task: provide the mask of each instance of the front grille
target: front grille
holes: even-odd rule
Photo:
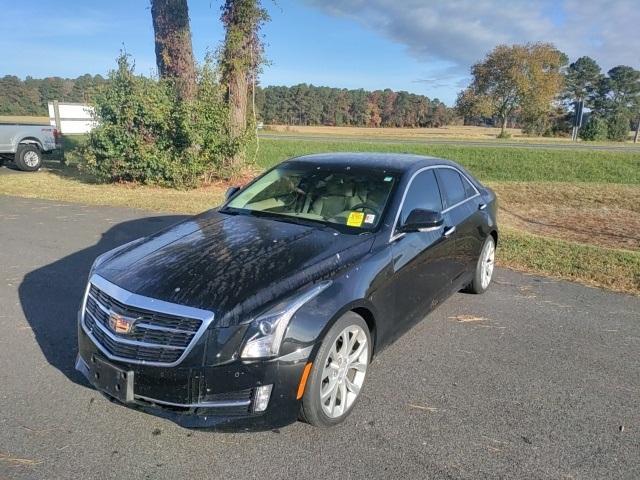
[[[174,363],[180,358],[192,342],[202,325],[202,320],[193,318],[170,315],[127,305],[107,293],[91,283],[88,293],[84,315],[84,324],[88,331],[106,352],[113,357],[137,362]],[[135,320],[132,331],[126,335],[113,331],[109,325],[109,317],[112,312]]]
[[[227,401],[248,401],[252,399],[253,388],[246,389],[228,392],[218,393],[214,393],[206,394],[201,397],[200,401],[207,402],[214,401],[212,402]]]

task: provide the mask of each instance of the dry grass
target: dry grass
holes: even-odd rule
[[[468,140],[472,141],[496,139],[500,132],[500,128],[452,125],[436,128],[377,128],[355,127],[310,126],[267,125],[264,133],[279,133],[283,134],[300,135],[352,138],[360,138],[398,140],[423,140],[427,141],[433,139]],[[507,141],[545,143],[571,143],[570,138],[543,137],[534,137],[524,134],[521,129],[511,128],[506,130],[511,137]]]
[[[222,183],[192,190],[178,190],[156,187],[121,184],[99,184],[87,183],[79,179],[62,175],[55,171],[42,170],[37,175],[19,173],[0,176],[0,194],[31,198],[38,198],[87,204],[118,206],[162,212],[183,213],[198,213],[221,203],[227,186]]]
[[[407,139],[419,139],[440,138],[484,140],[495,138],[500,131],[498,128],[465,126],[448,126],[437,128],[376,128],[354,127],[310,126],[299,126],[267,125],[266,130],[270,132],[310,135],[355,137],[384,138]],[[520,138],[524,136],[520,129],[508,129],[508,133],[514,138]]]
[[[501,224],[540,235],[605,247],[640,251],[640,187],[633,185],[582,183],[537,182],[498,182],[490,184],[498,194]]]
[[[45,124],[49,125],[50,121],[48,116],[4,116],[0,115],[0,124],[5,123],[9,123],[38,124]]]
[[[513,269],[572,281],[588,285],[631,294],[640,295],[640,252],[618,249],[606,248],[547,237],[503,226],[498,251],[498,264]]]
[[[0,463],[3,463],[7,464],[11,467],[32,467],[42,462],[40,461],[26,458],[16,457],[6,453],[0,452]]]

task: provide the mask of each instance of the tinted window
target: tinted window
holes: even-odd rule
[[[476,192],[474,188],[470,182],[463,177],[463,183],[465,187],[466,195],[467,198],[474,196]]]
[[[401,224],[405,222],[406,218],[413,209],[422,209],[436,211],[442,211],[442,203],[440,193],[433,169],[420,172],[413,180],[407,192],[402,209],[400,217]]]
[[[469,184],[470,189],[473,193],[468,195],[464,184],[469,182],[462,179],[460,175],[456,170],[442,168],[438,170],[438,176],[443,193],[446,208],[463,201],[466,198],[475,194],[475,193]]]

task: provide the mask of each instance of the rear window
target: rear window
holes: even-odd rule
[[[458,203],[464,200],[466,196],[465,189],[460,176],[455,170],[449,169],[438,169],[438,175],[441,187],[443,191],[445,203],[445,207],[449,207]]]

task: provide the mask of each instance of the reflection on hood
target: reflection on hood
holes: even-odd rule
[[[271,219],[240,215],[227,215],[211,211],[172,227],[151,237],[146,241],[124,249],[98,267],[96,273],[127,290],[148,297],[214,311],[217,326],[227,326],[245,320],[256,309],[313,281],[329,277],[368,252],[372,242],[372,236],[338,234],[332,229],[288,223]]]

